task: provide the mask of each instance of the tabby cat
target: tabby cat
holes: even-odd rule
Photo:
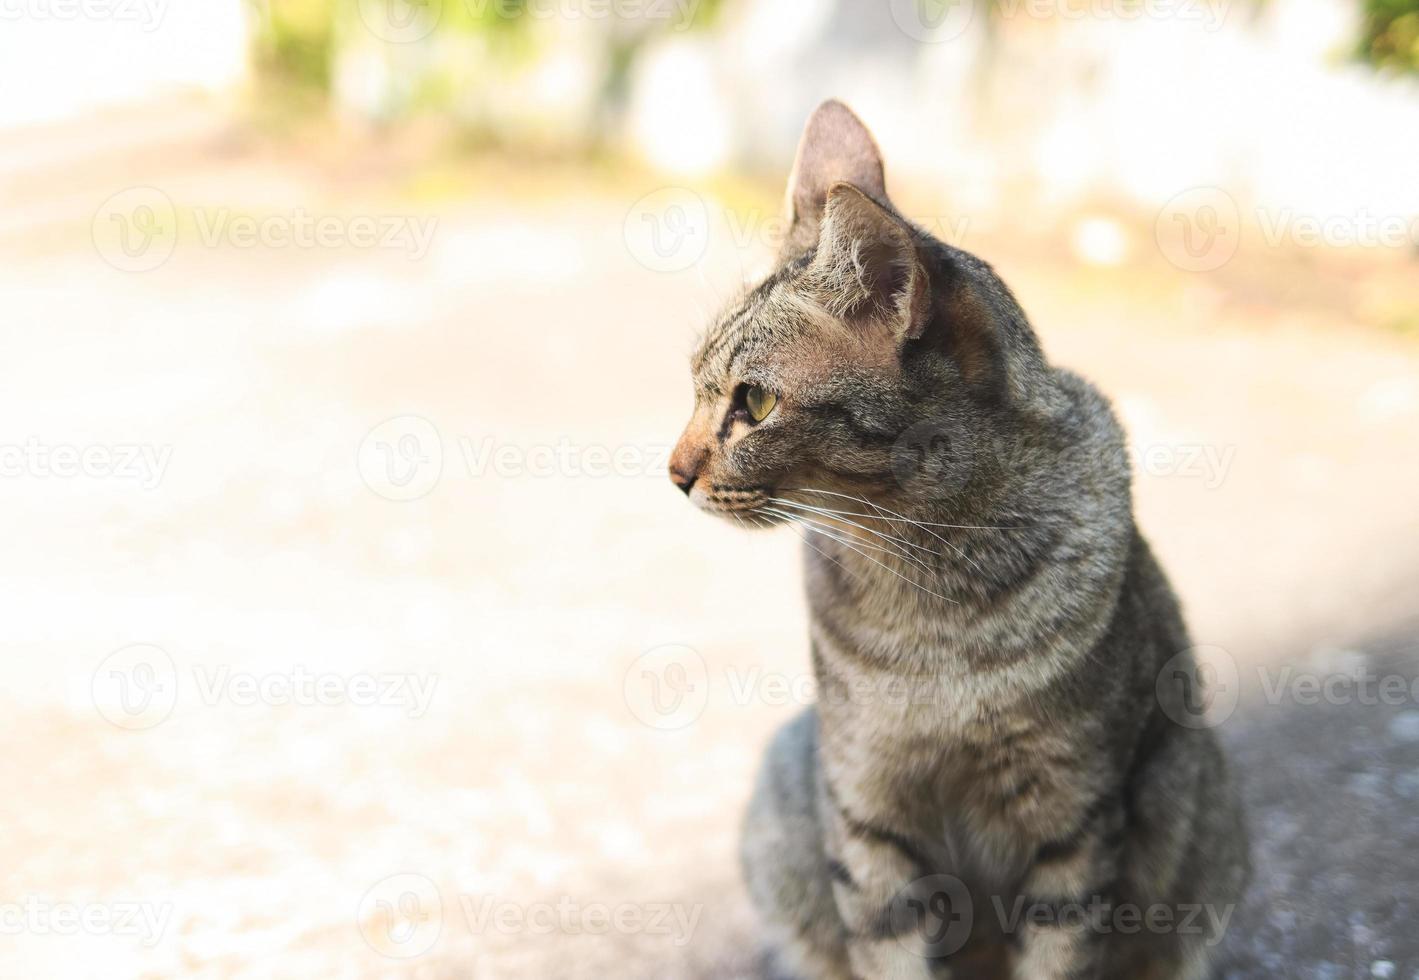
[[[789,231],[776,270],[717,321],[693,356],[695,412],[671,459],[671,477],[699,508],[749,527],[791,526],[802,537],[818,703],[782,728],[768,749],[743,831],[743,869],[767,936],[766,971],[783,978],[1196,978],[1205,976],[1248,877],[1248,850],[1239,800],[1213,732],[1195,719],[1197,670],[1175,596],[1133,520],[1124,439],[1105,399],[1078,376],[1050,365],[1012,294],[984,261],[920,232],[892,208],[876,143],[845,105],[827,102],[808,121],[788,190]]]

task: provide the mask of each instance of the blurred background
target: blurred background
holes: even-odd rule
[[[0,822],[0,977],[756,977],[756,937],[735,864],[737,825],[766,738],[813,697],[794,536],[749,536],[694,512],[665,479],[666,456],[692,406],[686,355],[709,317],[768,267],[782,232],[779,203],[801,124],[824,97],[846,99],[879,136],[897,204],[926,229],[993,262],[1031,314],[1051,358],[1090,377],[1114,400],[1130,434],[1138,516],[1178,587],[1219,694],[1211,715],[1236,754],[1257,827],[1259,877],[1226,967],[1235,977],[1419,978],[1412,926],[1419,913],[1419,685],[1414,684],[1419,519],[1419,10],[1406,0],[0,0],[0,608],[4,608]]]

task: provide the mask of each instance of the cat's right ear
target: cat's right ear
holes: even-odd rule
[[[810,118],[803,133],[788,186],[786,207],[788,230],[780,255],[785,260],[810,250],[816,246],[830,189],[840,183],[850,184],[882,205],[890,207],[885,188],[884,167],[880,151],[867,128],[847,106],[831,99],[818,107]]]

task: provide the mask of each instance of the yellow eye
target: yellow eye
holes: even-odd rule
[[[772,411],[776,404],[776,395],[756,386],[749,386],[745,391],[745,405],[751,417],[756,423],[764,420]]]

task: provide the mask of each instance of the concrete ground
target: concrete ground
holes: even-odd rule
[[[738,821],[764,740],[811,695],[793,536],[746,536],[692,512],[663,478],[663,459],[691,404],[685,357],[694,332],[763,256],[752,229],[772,214],[772,190],[694,189],[736,219],[709,223],[703,259],[671,272],[636,234],[642,200],[666,181],[604,170],[455,162],[413,168],[418,150],[316,140],[292,149],[195,110],[30,135],[7,152],[0,235],[4,383],[0,385],[0,440],[13,464],[0,481],[6,752],[0,754],[0,977],[723,977],[752,975],[756,939],[733,858]],[[1162,260],[1147,222],[1120,221],[1127,248],[1117,265],[1079,259],[1069,233],[980,221],[963,242],[997,264],[1035,319],[1050,356],[1093,378],[1118,404],[1138,452],[1138,516],[1185,599],[1196,639],[1237,669],[1239,708],[1221,727],[1244,777],[1257,835],[1258,882],[1231,935],[1229,976],[1417,978],[1415,824],[1419,753],[1412,688],[1394,704],[1368,705],[1342,683],[1365,667],[1413,673],[1419,533],[1419,348],[1375,310],[1419,309],[1413,260],[1399,255],[1246,252],[1209,275],[1185,274]],[[338,219],[334,242],[246,240],[230,220],[253,215],[291,229],[301,212]],[[342,237],[359,217],[431,237],[369,248]],[[1312,706],[1296,670],[1341,691]],[[63,476],[64,447],[89,470]],[[169,200],[176,222],[140,210]]]

